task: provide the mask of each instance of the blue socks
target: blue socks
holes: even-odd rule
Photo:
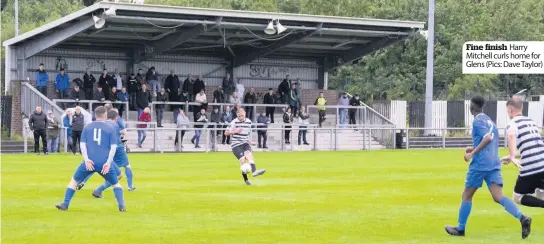
[[[459,210],[458,224],[458,228],[460,231],[464,231],[472,208],[472,202],[470,202],[462,201],[462,203]]]
[[[250,162],[251,168],[253,173],[254,172],[256,171],[256,164],[254,162]]]
[[[66,207],[68,207],[70,203],[70,202],[73,197],[75,193],[75,189],[67,188],[65,194],[65,196],[63,204]]]
[[[500,199],[499,203],[504,207],[504,208],[507,212],[516,218],[519,219],[521,218],[522,214],[521,212],[515,203],[510,199],[504,196]]]
[[[124,199],[123,196],[123,192],[122,188],[118,187],[114,187],[114,189],[113,189],[115,197],[118,203],[118,207],[120,208],[125,207]]]
[[[105,182],[96,189],[95,188],[95,192],[101,193],[105,190],[111,186],[111,184],[107,182]]]
[[[133,182],[133,173],[131,168],[129,167],[125,167],[125,174],[127,178],[128,189],[129,188],[130,190],[133,186],[132,184]]]

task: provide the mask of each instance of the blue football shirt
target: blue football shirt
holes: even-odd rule
[[[81,138],[81,142],[85,142],[89,159],[93,161],[95,165],[95,168],[101,168],[107,161],[110,149],[112,145],[117,145],[119,140],[117,133],[112,126],[105,121],[94,121],[84,127]]]
[[[483,149],[479,152],[475,154],[469,166],[469,170],[478,171],[487,171],[499,169],[501,168],[500,164],[500,160],[498,152],[499,144],[499,135],[498,130],[496,126],[492,120],[485,114],[481,113],[474,118],[472,130],[473,144],[475,149],[482,141],[485,136],[489,134],[493,137],[492,141]]]
[[[117,145],[122,145],[121,138],[121,129],[118,122],[110,120],[108,120],[107,123],[114,129],[115,133],[115,134],[118,139]]]

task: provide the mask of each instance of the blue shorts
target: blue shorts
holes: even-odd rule
[[[129,165],[128,156],[127,154],[124,146],[122,147],[118,146],[115,153],[113,160],[114,164],[115,164],[119,167],[126,167]]]
[[[503,185],[503,180],[500,168],[496,170],[486,171],[468,171],[466,178],[465,185],[465,187],[474,187],[478,188],[482,187],[483,183],[484,180],[489,188],[493,183],[498,185],[502,187]]]
[[[101,171],[102,167],[101,165],[95,165],[95,167],[94,171],[88,171],[85,166],[85,162],[82,162],[78,167],[75,172],[73,176],[73,179],[77,182],[82,182],[85,178],[91,174],[95,173],[95,172],[101,175],[106,181],[112,185],[116,185],[118,182],[118,178],[117,180],[118,173],[116,172],[120,172],[120,169],[114,165],[112,165],[112,166],[107,174],[103,175],[100,171]]]

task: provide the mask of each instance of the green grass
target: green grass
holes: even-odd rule
[[[32,155],[2,155],[2,243],[38,243],[42,244],[87,243],[328,243],[522,243],[519,222],[505,212],[501,206],[494,203],[484,187],[476,195],[466,237],[462,239],[447,236],[443,229],[445,224],[455,224],[467,165],[462,160],[462,150],[451,150],[399,151],[270,153],[256,153],[257,165],[269,169],[266,175],[253,180],[254,185],[249,187],[243,184],[236,161],[231,153],[201,154],[129,154],[134,169],[136,192],[125,192],[128,213],[119,213],[111,190],[104,193],[105,199],[94,199],[91,195],[92,189],[102,182],[100,177],[93,177],[87,186],[76,194],[68,212],[59,212],[53,205],[62,201],[66,184],[80,160],[77,156],[62,155],[37,157]],[[544,212],[540,209],[521,207],[523,211],[533,217],[533,233],[529,238],[530,243],[541,243],[544,239]],[[511,195],[517,171],[510,166],[505,168],[505,194]]]

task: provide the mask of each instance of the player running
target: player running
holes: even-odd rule
[[[76,190],[77,182],[81,181],[87,176],[95,172],[99,173],[107,182],[114,186],[114,194],[118,204],[119,211],[126,211],[123,195],[122,186],[119,184],[116,173],[112,166],[112,162],[120,139],[117,137],[116,132],[110,125],[106,124],[106,109],[102,106],[95,108],[95,113],[97,120],[84,127],[82,134],[80,145],[80,149],[84,160],[76,170],[66,189],[64,201],[65,202],[55,205],[58,210],[67,210]],[[93,152],[90,154],[87,152]]]
[[[265,169],[257,170],[253,157],[252,153],[252,149],[250,145],[250,137],[252,124],[251,120],[246,118],[246,113],[244,109],[238,109],[237,113],[237,117],[231,123],[229,127],[225,132],[225,136],[231,136],[231,148],[233,153],[237,158],[241,165],[245,163],[250,163],[252,170],[252,176],[255,177],[259,176],[265,173],[267,171]],[[251,185],[251,183],[248,179],[247,174],[242,173],[243,179],[247,185]]]
[[[465,236],[465,227],[472,208],[472,199],[475,193],[482,185],[483,181],[485,181],[494,200],[496,202],[503,206],[506,211],[520,221],[522,228],[522,238],[524,239],[529,236],[531,229],[531,218],[523,215],[514,202],[510,199],[503,195],[502,189],[503,183],[501,172],[501,162],[498,156],[499,138],[497,129],[495,125],[488,116],[483,113],[484,102],[484,98],[480,96],[472,97],[470,107],[471,113],[475,116],[472,131],[474,148],[467,148],[464,158],[467,162],[471,160],[467,174],[465,184],[465,188],[462,195],[462,203],[459,210],[458,223],[458,227],[446,226],[445,229],[448,234],[456,236]]]
[[[507,164],[511,162],[515,163],[520,169],[514,190],[513,198],[516,203],[530,207],[537,207],[544,208],[544,143],[540,134],[540,130],[534,120],[522,115],[523,105],[522,101],[518,98],[513,98],[506,103],[507,111],[511,120],[507,126],[507,139],[509,151],[509,155],[502,158],[503,163]],[[516,158],[521,156],[521,165]],[[532,195],[536,193],[536,197]]]

